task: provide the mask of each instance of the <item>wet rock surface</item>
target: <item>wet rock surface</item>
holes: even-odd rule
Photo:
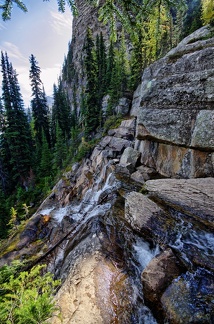
[[[145,269],[143,271],[141,277],[143,285],[143,289],[145,298],[148,303],[155,313],[161,312],[162,305],[160,304],[160,300],[162,295],[168,286],[172,283],[173,279],[178,277],[181,273],[181,267],[177,259],[170,248],[169,248],[163,252],[159,255],[152,259]]]
[[[186,323],[212,323],[213,321],[214,307],[213,303],[214,289],[214,278],[213,274],[204,270],[200,269],[193,273],[188,273],[181,275],[178,279],[174,280],[172,284],[167,288],[162,297],[161,300],[166,317],[169,322],[173,324]]]

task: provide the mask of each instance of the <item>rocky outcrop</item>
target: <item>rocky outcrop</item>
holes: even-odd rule
[[[180,212],[193,218],[199,222],[203,223],[212,229],[214,228],[214,178],[206,178],[202,179],[170,179],[147,181],[145,188],[149,193],[149,197],[155,200],[160,202],[164,205],[167,205]]]
[[[141,161],[144,165],[155,168],[161,174],[166,177],[189,178],[205,177],[214,175],[213,155],[214,149],[214,141],[213,137],[214,129],[214,96],[213,92],[214,80],[214,37],[212,37],[213,30],[209,27],[203,27],[182,41],[176,48],[171,51],[162,59],[149,66],[144,72],[141,84],[135,92],[131,113],[132,115],[137,117],[137,141],[134,147],[141,152]]]

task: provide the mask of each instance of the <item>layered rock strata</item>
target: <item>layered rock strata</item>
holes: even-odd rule
[[[147,166],[153,167],[161,174],[166,177],[189,178],[205,177],[214,175],[214,163],[214,95],[213,91],[214,83],[214,37],[212,37],[213,31],[210,27],[203,27],[186,38],[174,49],[169,52],[166,56],[145,69],[142,77],[142,81],[135,93],[131,113],[132,115],[137,117],[137,140],[134,147],[142,153],[141,159],[141,163]]]

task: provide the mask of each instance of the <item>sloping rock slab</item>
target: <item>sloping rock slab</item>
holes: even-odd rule
[[[163,209],[162,209],[154,202],[141,193],[135,192],[131,192],[125,196],[125,218],[134,230],[146,234],[149,238],[154,237],[158,242],[162,242],[166,241],[170,231],[170,227],[174,228],[175,224],[174,220],[168,218],[168,216]]]
[[[67,278],[57,293],[55,297],[56,304],[60,307],[62,315],[62,321],[54,315],[50,321],[51,324],[58,324],[62,323],[66,324],[75,323],[87,324],[110,323],[131,323],[130,319],[133,305],[129,297],[132,291],[131,282],[126,272],[116,266],[113,261],[102,254],[100,244],[103,235],[100,234],[98,238],[97,235],[89,236],[79,243],[70,253],[67,257],[64,264],[61,269],[62,275]],[[66,276],[67,271],[69,271],[67,277]]]
[[[163,205],[167,205],[181,212],[194,218],[198,221],[203,223],[211,228],[214,228],[214,178],[199,178],[197,179],[172,179],[150,180],[146,182],[145,187],[149,194],[149,197],[160,201]]]

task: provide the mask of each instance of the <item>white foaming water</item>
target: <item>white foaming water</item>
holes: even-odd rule
[[[62,223],[61,222],[65,215],[66,216],[68,213],[68,207],[65,207],[58,209],[52,213],[53,219],[57,221],[58,223]]]
[[[176,249],[182,251],[184,247],[184,244],[188,244],[194,246],[200,250],[205,254],[210,255],[214,255],[214,234],[212,233],[206,232],[203,230],[198,229],[194,229],[192,223],[187,223],[182,220],[181,221],[180,225],[177,229],[176,238],[175,240],[171,242],[171,246]]]
[[[88,219],[98,215],[103,216],[111,207],[111,203],[109,202],[102,204],[101,204],[103,199],[107,198],[109,194],[112,194],[119,186],[119,181],[117,181],[112,173],[110,173],[107,178],[105,183],[104,184],[103,188],[98,190],[101,184],[101,177],[99,177],[95,184],[93,188],[88,189],[83,198],[83,199],[79,205],[74,206],[70,206],[70,213],[69,213],[74,220],[78,221],[82,218],[84,217],[84,221]]]
[[[190,244],[193,245],[204,252],[206,254],[210,255],[214,255],[214,234],[203,231],[197,232],[192,230],[189,234],[189,238],[185,239],[184,237],[184,241],[186,244]]]
[[[140,263],[141,267],[141,271],[145,268],[152,259],[160,252],[159,247],[158,245],[152,249],[150,248],[149,243],[141,239],[138,239],[136,243],[133,246],[136,256],[137,261]]]
[[[103,188],[99,189],[103,181],[103,177],[99,177],[92,188],[88,189],[80,203],[75,205],[72,205],[60,208],[55,208],[55,207],[43,209],[40,213],[43,215],[50,214],[50,212],[54,220],[61,224],[63,218],[67,215],[71,217],[75,220],[78,221],[84,218],[84,221],[92,217],[99,215],[104,215],[111,207],[111,203],[109,202],[101,204],[103,199],[107,198],[109,194],[116,190],[120,186],[119,181],[115,179],[114,174],[110,173],[107,178],[103,186]],[[106,173],[107,168],[105,168]]]
[[[47,215],[55,208],[53,207],[49,208],[47,208],[40,211],[40,214],[43,215]]]

